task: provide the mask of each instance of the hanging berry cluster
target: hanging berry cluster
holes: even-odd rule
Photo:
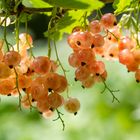
[[[82,30],[84,29],[81,27],[76,27],[74,28],[72,33],[68,38],[68,43],[73,50],[73,53],[70,55],[68,60],[70,65],[75,68],[76,68],[75,73],[75,80],[81,81],[83,87],[85,88],[89,88],[93,86],[96,82],[103,82],[106,80],[107,76],[107,71],[106,71],[104,62],[100,61],[96,59],[96,54],[102,54],[100,55],[104,56],[107,50],[113,58],[114,57],[115,57],[114,51],[116,54],[116,48],[113,46],[109,46],[107,44],[107,40],[109,36],[113,34],[108,34],[104,36],[102,34],[103,31],[108,31],[113,28],[116,28],[116,19],[114,15],[110,13],[106,13],[108,14],[103,15],[100,21],[98,20],[94,20],[89,23],[89,25],[87,25],[86,30]],[[113,40],[112,36],[110,36],[110,40],[108,40],[108,42],[111,42]],[[108,47],[109,48],[105,48],[105,46],[108,46]]]
[[[55,61],[50,58],[51,51],[50,44],[48,46],[48,56],[41,56],[35,57],[32,52],[33,42],[32,37],[27,33],[19,34],[19,30],[15,30],[16,36],[16,44],[12,45],[7,41],[6,34],[6,26],[11,24],[10,17],[0,17],[1,26],[4,26],[4,39],[0,41],[0,95],[14,96],[19,97],[19,107],[27,109],[35,108],[45,117],[51,116],[56,110],[58,118],[62,122],[64,130],[65,125],[63,120],[61,117],[62,113],[58,109],[63,106],[65,110],[76,115],[78,110],[80,109],[80,103],[78,99],[70,97],[67,94],[67,99],[63,98],[65,97],[63,93],[68,90],[68,83],[65,72],[64,73],[64,76],[57,73],[57,68],[59,66],[65,71],[58,57],[58,54],[56,49],[55,40],[54,45],[56,52],[57,61],[59,61],[59,65]],[[117,24],[117,19],[112,13],[108,13],[101,16],[100,20],[93,20],[88,23],[88,25],[75,27],[72,32],[68,37],[68,43],[74,52],[70,54],[68,60],[69,64],[75,69],[75,81],[80,81],[83,88],[91,88],[95,83],[99,82],[103,83],[105,87],[103,91],[107,90],[112,94],[113,100],[119,101],[114,94],[117,90],[112,90],[107,86],[106,81],[107,77],[107,73],[104,62],[98,59],[97,54],[108,60],[119,60],[120,63],[126,66],[126,67],[129,72],[135,72],[135,77],[137,82],[140,82],[140,71],[139,67],[140,63],[140,53],[138,35],[130,36],[125,36],[121,33],[120,28]],[[52,22],[57,23],[55,18],[53,16],[48,28],[48,34],[50,34],[53,27]],[[18,17],[16,23],[16,28],[19,29]],[[7,47],[7,51],[4,51],[4,42]],[[48,42],[50,43],[50,39],[48,36]]]
[[[62,113],[58,110],[59,107],[64,106],[65,110],[69,112],[70,113],[76,114],[80,107],[80,103],[78,99],[70,97],[66,99],[64,99],[63,94],[63,92],[67,90],[68,86],[68,83],[66,77],[57,73],[57,69],[58,67],[57,63],[46,56],[41,56],[35,57],[31,52],[31,56],[29,55],[28,50],[29,48],[32,53],[32,51],[33,41],[31,36],[29,34],[25,33],[20,33],[18,43],[9,48],[7,52],[4,52],[3,49],[4,41],[0,39],[0,94],[2,95],[13,96],[19,97],[19,104],[20,110],[23,106],[23,108],[28,109],[36,108],[44,117],[48,117],[52,116],[53,112],[56,110],[58,115],[58,119],[62,120],[63,126],[63,130],[64,128],[64,122],[61,117]]]
[[[69,46],[73,49],[73,53],[69,56],[68,60],[70,65],[76,69],[75,72],[75,78],[76,82],[77,80],[81,82],[83,88],[88,88],[92,87],[95,83],[99,82],[103,82],[105,86],[105,87],[113,96],[113,102],[115,98],[118,102],[118,99],[112,93],[117,91],[110,90],[106,85],[105,81],[107,77],[107,72],[105,68],[105,64],[101,61],[97,60],[96,55],[100,55],[101,57],[106,59],[109,60],[118,60],[121,64],[125,65],[129,73],[130,72],[135,72],[135,77],[137,82],[140,82],[140,71],[139,67],[140,61],[140,52],[138,38],[135,38],[135,36],[125,35],[122,34],[120,30],[119,25],[117,25],[117,20],[115,16],[111,13],[107,13],[103,15],[102,15],[100,20],[92,20],[89,24],[84,27],[80,27],[80,26],[74,28],[71,34],[68,38],[68,42]]]

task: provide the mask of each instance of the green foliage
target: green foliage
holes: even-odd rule
[[[64,0],[42,0],[54,6],[63,7],[63,8],[76,9],[86,9],[86,8],[90,6],[88,4],[83,2],[83,0],[80,1],[76,0],[72,0],[68,1]]]
[[[82,10],[78,10],[76,11],[72,10],[70,11],[63,16],[65,17],[63,17],[59,20],[58,21],[55,25],[55,26],[45,33],[45,36],[47,36],[53,40],[53,39],[56,40],[62,39],[63,34],[66,33],[71,33],[72,29],[76,26],[77,26],[81,25],[81,21],[80,20],[83,16],[85,12]]]
[[[87,0],[89,1],[85,0],[72,0],[68,1],[64,0],[42,0],[54,6],[55,6],[71,9],[84,9],[82,10],[92,8],[92,10],[97,9],[103,6],[103,3],[97,0]]]
[[[42,7],[45,8],[46,6],[46,8],[51,6],[51,5],[41,0],[29,0],[30,2],[33,6],[33,7],[42,8]]]
[[[0,6],[1,8],[2,9],[6,11],[7,12],[11,11],[14,7],[15,5],[15,0],[2,0],[0,4],[2,5]]]
[[[119,0],[114,0],[113,4],[113,8],[116,9],[117,9],[117,6],[119,2]]]
[[[126,8],[130,5],[133,0],[115,0],[114,3],[114,8],[116,8],[115,12],[113,13],[117,14],[122,13],[125,9]]]
[[[66,33],[71,33],[72,29],[76,26],[80,26],[86,24],[83,22],[87,22],[87,16],[89,16],[92,12],[93,10],[97,10],[101,8],[104,4],[96,0],[94,3],[93,0],[90,0],[85,3],[90,4],[90,6],[85,9],[79,10],[71,10],[67,11],[67,13],[61,18],[56,22],[54,27],[52,27],[49,31],[45,32],[45,36],[46,36],[54,40],[58,40],[62,39],[63,34]],[[79,5],[79,9],[81,8]],[[72,2],[71,5],[73,5]],[[86,0],[82,0],[84,1]],[[67,2],[66,3],[67,5]]]

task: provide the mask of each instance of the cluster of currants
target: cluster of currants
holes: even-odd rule
[[[62,94],[68,87],[68,83],[66,77],[57,73],[57,67],[58,67],[57,63],[46,56],[40,56],[36,57],[32,56],[29,55],[28,50],[29,49],[33,46],[33,42],[32,38],[29,34],[23,33],[19,35],[19,39],[17,43],[8,49],[7,53],[3,51],[3,47],[4,41],[0,39],[0,94],[3,95],[12,96],[10,95],[19,97],[19,105],[25,108],[26,109],[33,107],[37,108],[38,111],[43,114],[44,117],[48,117],[56,110],[60,107],[63,106],[68,112],[76,114],[80,107],[80,103],[78,99],[69,97],[68,99],[64,99],[63,95]]]
[[[76,68],[75,75],[75,80],[78,80],[82,82],[82,86],[86,88],[87,88],[91,87],[94,83],[99,82],[105,80],[107,76],[107,72],[106,72],[104,63],[101,61],[96,60],[96,55],[100,55],[102,57],[107,59],[108,60],[119,60],[120,63],[126,66],[129,72],[131,71],[135,72],[135,77],[137,82],[140,82],[140,71],[139,67],[140,61],[140,50],[138,46],[137,40],[136,38],[122,35],[122,34],[118,25],[117,24],[117,20],[115,16],[111,13],[107,13],[103,15],[102,16],[100,20],[93,20],[84,28],[79,26],[74,28],[71,35],[68,38],[68,43],[73,50],[73,53],[69,56],[68,60],[70,65],[75,68]]]
[[[96,60],[96,54],[101,54],[105,44],[105,38],[102,34],[102,31],[115,26],[116,24],[116,19],[114,15],[110,13],[103,15],[100,21],[99,20],[95,20],[91,21],[87,27],[86,26],[86,30],[82,30],[84,29],[80,27],[75,27],[73,30],[72,34],[68,37],[68,42],[70,46],[73,50],[73,52],[69,57],[68,61],[71,66],[76,68],[75,75],[76,80],[78,80],[82,82],[82,86],[88,88],[90,88],[94,83],[99,82],[106,80],[107,74],[104,63],[101,61]]]

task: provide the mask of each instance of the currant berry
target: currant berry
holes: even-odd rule
[[[49,92],[50,91],[51,93],[52,90],[55,91],[60,87],[60,76],[56,73],[51,72],[49,73],[44,76],[45,84],[45,85]]]
[[[44,78],[40,77],[37,77],[36,79],[32,81],[31,86],[30,93],[31,91],[32,98],[36,101],[40,100],[41,98],[42,100],[42,96],[44,99],[44,95],[47,99],[48,93],[46,86],[45,88],[45,83]]]
[[[80,108],[80,103],[78,99],[76,98],[69,98],[66,102],[65,100],[64,106],[65,110],[69,112],[69,113],[73,113],[76,114]]]
[[[64,98],[59,94],[55,92],[50,94],[49,94],[47,99],[50,109],[52,110],[56,109],[62,105],[63,105],[64,101]]]
[[[51,68],[51,63],[48,57],[42,56],[38,56],[40,57],[37,57],[33,60],[32,65],[31,64],[33,70],[38,74],[45,74],[49,72],[50,72]]]
[[[49,109],[49,105],[47,99],[45,100],[46,99],[37,101],[37,107],[38,111],[42,113],[48,111]]]
[[[85,66],[81,66],[77,68],[75,72],[75,78],[80,81],[84,81],[85,80],[90,76],[90,73],[89,69]]]
[[[53,116],[54,112],[50,110],[46,110],[48,111],[43,112],[42,116],[46,119],[47,119]]]
[[[68,42],[70,46],[73,50],[86,49],[90,48],[92,44],[92,37],[91,33],[86,31],[87,32],[75,32],[71,34],[68,38]]]
[[[126,65],[126,66],[128,70],[128,72],[132,72],[133,70],[133,72],[137,71],[138,67],[139,69],[139,65],[136,61],[133,63],[128,64],[130,65]]]
[[[129,65],[135,62],[134,56],[133,56],[132,52],[129,51],[131,50],[125,49],[119,52],[119,62],[125,65]]]
[[[104,28],[108,28],[106,29],[110,28],[115,27],[113,26],[117,25],[117,20],[115,16],[111,13],[107,13],[102,16],[100,21]]]
[[[94,77],[95,76],[89,76],[86,80],[82,81],[82,86],[86,87],[84,88],[89,88],[93,86],[95,82]]]
[[[140,49],[136,49],[132,52],[134,57],[134,58],[137,63],[140,64]]]
[[[69,61],[70,66],[75,67],[81,66],[80,65],[79,59],[77,54],[79,53],[75,52],[71,54],[70,55],[68,59],[68,63]]]
[[[4,95],[8,95],[11,94],[11,93],[14,89],[15,88],[15,84],[13,80],[14,79],[8,78],[10,79],[6,79],[0,80],[0,94]]]
[[[138,69],[135,73],[136,82],[138,82],[139,84],[140,80],[140,69]]]
[[[58,88],[55,90],[56,92],[61,93],[66,90],[66,89],[68,85],[66,77],[59,75],[59,79],[60,83]]]
[[[12,74],[11,70],[5,63],[1,62],[0,63],[0,78],[7,78]]]
[[[18,87],[24,89],[22,88],[27,88],[31,86],[32,78],[32,77],[24,75],[19,74],[18,77]]]
[[[14,51],[11,51],[7,52],[4,56],[3,61],[4,59],[5,64],[12,68],[13,67],[14,67],[20,64],[21,58],[20,54],[18,52]]]
[[[78,60],[81,66],[86,65],[90,65],[90,62],[91,64],[94,60],[95,62],[95,54],[93,50],[91,49],[88,49],[84,50],[79,50],[77,53]]]
[[[94,44],[94,48],[95,46],[98,47],[102,47],[104,44],[105,43],[104,38],[101,34],[94,34],[92,37],[92,47]]]
[[[98,76],[102,74],[103,74],[103,73],[105,70],[105,64],[101,61],[96,61],[92,63],[91,64],[89,67],[90,72],[94,75],[95,74]]]
[[[99,20],[94,20],[90,22],[88,26],[90,32],[94,34],[97,33],[101,32],[102,27],[101,29],[101,22],[100,24]]]
[[[126,49],[129,49],[130,50],[136,46],[136,44],[131,38],[127,36],[123,36],[123,38],[122,36],[118,44],[119,51]]]

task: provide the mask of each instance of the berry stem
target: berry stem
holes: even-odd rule
[[[52,15],[50,16],[52,16],[48,24],[48,57],[51,58],[51,42],[50,31],[52,27],[53,20],[55,19],[57,10],[57,7],[54,7],[52,10]]]
[[[103,91],[100,92],[103,93],[106,91],[104,90],[108,90],[112,96],[113,97],[112,102],[112,104],[115,100],[119,103],[120,103],[119,99],[114,95],[114,92],[119,92],[119,90],[114,90],[110,89],[102,77],[101,76],[102,80],[103,84],[104,84],[104,88]]]
[[[67,77],[66,72],[67,72],[63,66],[59,58],[58,51],[57,52],[56,42],[54,40],[54,46],[56,55],[57,61],[59,64],[61,68],[66,79],[67,79]],[[67,96],[69,99],[69,93],[68,95],[69,90],[67,85]]]
[[[116,35],[115,37],[115,34],[114,34],[107,29],[106,32],[105,38],[108,34],[109,32],[112,36],[113,35],[114,38],[118,41],[119,41],[119,39]]]
[[[51,58],[51,41],[49,37],[48,38],[48,57]],[[48,33],[49,35],[49,30]]]
[[[61,116],[65,114],[62,114],[57,108],[56,110],[58,117],[52,121],[57,121],[59,118],[61,122],[63,127],[62,129],[64,132],[65,126],[65,125],[64,121]]]
[[[30,49],[30,55],[32,56],[29,56],[35,58],[34,54],[33,53],[32,47],[28,39],[28,16],[26,16],[25,28],[26,32],[26,36],[27,44],[29,45]]]
[[[19,21],[19,17],[18,14],[16,18],[15,29],[16,39],[17,47],[18,53],[19,51],[19,23],[20,25]]]
[[[2,22],[3,23],[4,21],[4,39],[6,44],[7,50],[8,52],[10,50],[8,41],[7,40],[7,30],[6,23],[6,19],[8,16],[6,14],[6,16]]]
[[[19,89],[18,80],[18,74],[15,68],[14,67],[14,71],[16,76],[16,88],[19,94],[19,109],[22,110],[21,107],[21,97],[22,99],[21,93]]]

